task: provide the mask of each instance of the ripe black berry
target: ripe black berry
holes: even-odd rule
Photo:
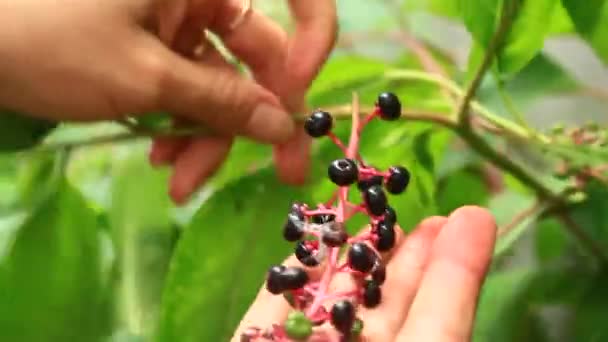
[[[333,123],[333,119],[331,115],[327,112],[318,110],[313,112],[309,118],[305,122],[304,126],[307,133],[312,137],[317,138],[326,135],[332,129]]]
[[[378,251],[382,252],[390,250],[394,246],[396,238],[395,230],[394,229],[394,225],[390,222],[380,221],[377,226],[377,231],[376,231],[378,238],[376,242],[376,247]]]
[[[387,205],[385,210],[384,213],[383,220],[386,222],[391,222],[394,224],[398,223],[397,222],[397,216],[396,212],[391,206]]]
[[[336,329],[344,334],[348,334],[350,331],[355,319],[355,309],[353,305],[350,301],[346,300],[342,300],[334,304],[331,310],[331,323]]]
[[[410,175],[409,171],[405,168],[401,166],[393,166],[389,169],[390,175],[386,182],[386,188],[390,193],[395,194],[399,194],[403,192],[407,187],[410,181]]]
[[[386,278],[386,269],[384,265],[380,264],[377,264],[372,271],[371,276],[373,281],[380,285],[381,285],[385,282]]]
[[[381,290],[379,284],[373,281],[367,281],[365,285],[363,297],[363,303],[365,307],[369,308],[373,308],[377,306],[381,301]]]
[[[330,165],[328,169],[328,175],[331,181],[340,186],[345,186],[350,185],[357,181],[358,175],[358,168],[356,164],[353,160],[344,158],[342,159],[334,160]]]
[[[283,229],[283,236],[285,240],[292,242],[300,240],[304,234],[304,221],[297,215],[292,212],[288,214],[288,217]]]
[[[348,239],[348,235],[345,230],[343,223],[333,221],[333,222],[324,225],[321,231],[323,243],[331,247],[339,247],[343,245]]]
[[[386,120],[391,121],[398,119],[401,115],[401,103],[399,99],[395,94],[388,92],[384,92],[379,95],[377,101],[377,105],[380,111],[380,115],[382,119]]]
[[[349,250],[348,254],[348,258],[349,264],[351,268],[360,272],[365,273],[369,272],[372,269],[377,258],[375,253],[370,247],[363,243],[354,243]]]
[[[286,267],[282,265],[275,265],[269,269],[267,278],[266,287],[269,292],[273,294],[279,294],[285,290],[285,285],[283,276],[283,273],[286,269]]]
[[[383,215],[386,209],[387,205],[387,198],[382,188],[382,187],[375,185],[367,189],[363,194],[364,200],[369,212],[374,216],[378,216]]]
[[[318,224],[322,224],[327,223],[331,221],[335,220],[335,215],[331,214],[319,214],[311,216],[311,220],[312,222]]]
[[[313,250],[312,246],[309,246],[307,242],[301,241],[297,243],[295,250],[295,254],[298,260],[304,265],[310,267],[318,266],[319,262],[313,255]]]
[[[374,176],[373,176],[363,180],[359,180],[357,185],[360,191],[364,191],[368,189],[370,187],[374,185],[376,185],[381,186],[383,182],[384,178],[382,176],[376,175]]]
[[[282,282],[286,290],[293,290],[301,288],[307,283],[309,279],[308,275],[304,269],[297,267],[289,267],[284,270],[281,274]]]

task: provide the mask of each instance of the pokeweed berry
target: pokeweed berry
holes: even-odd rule
[[[294,203],[288,215],[287,220],[284,226],[283,231],[283,236],[285,240],[292,242],[300,240],[304,234],[304,223],[305,217],[300,203]]]
[[[335,220],[335,215],[329,214],[319,214],[311,216],[311,222],[317,224],[324,224],[332,221]]]
[[[364,201],[366,205],[368,210],[371,214],[375,216],[379,216],[383,215],[386,209],[388,201],[386,195],[381,186],[375,185],[368,188],[363,194]]]
[[[307,133],[312,137],[316,138],[321,137],[329,133],[332,128],[333,124],[333,118],[328,112],[317,110],[311,114],[309,118],[305,122],[304,127]]]
[[[384,265],[377,263],[374,267],[374,268],[371,273],[372,280],[378,284],[381,285],[385,282],[386,278],[386,269]]]
[[[346,232],[343,223],[332,222],[324,225],[321,231],[322,242],[331,247],[338,247],[342,246],[346,242],[348,238],[348,234]]]
[[[286,269],[286,267],[282,265],[275,265],[270,268],[268,272],[267,280],[266,284],[266,288],[269,292],[273,294],[277,294],[281,293],[286,289],[283,276],[282,277],[283,273]]]
[[[363,294],[363,303],[365,307],[369,308],[373,308],[379,305],[381,301],[381,289],[379,284],[372,280],[373,281],[366,281]]]
[[[343,333],[347,334],[351,331],[353,324],[355,320],[355,309],[351,301],[346,300],[342,300],[337,302],[332,306],[331,313],[331,324],[339,331]]]
[[[313,253],[313,248],[308,241],[301,241],[296,244],[295,252],[296,258],[304,265],[310,267],[318,266],[319,262],[314,256]]]
[[[365,191],[370,187],[375,185],[380,186],[383,184],[384,179],[383,177],[378,175],[375,175],[358,181],[358,189],[361,191]]]
[[[340,186],[345,186],[350,185],[357,181],[358,175],[358,168],[355,162],[352,159],[344,158],[335,160],[331,163],[328,169],[328,175],[331,181],[336,184]]]
[[[304,269],[297,267],[289,267],[282,271],[280,276],[282,279],[281,281],[285,290],[295,290],[303,287],[307,283],[309,279],[308,275]]]
[[[355,338],[361,335],[362,332],[364,327],[364,324],[362,320],[358,318],[357,317],[353,323],[351,330],[351,336]]]
[[[381,118],[388,121],[393,121],[398,119],[401,115],[401,103],[398,97],[394,93],[388,92],[383,92],[378,96],[377,103],[377,107],[379,110]]]
[[[311,336],[313,331],[313,327],[312,323],[303,312],[299,311],[293,311],[289,313],[284,325],[287,336],[292,339],[298,341],[304,341]]]
[[[383,218],[385,222],[391,222],[394,224],[398,223],[397,222],[397,215],[395,211],[391,206],[387,205],[384,212]]]
[[[350,248],[348,252],[348,261],[351,268],[355,270],[360,272],[365,273],[369,272],[373,267],[377,259],[377,257],[375,253],[369,246],[364,243],[359,242],[353,244]]]
[[[409,171],[405,168],[401,166],[393,166],[389,168],[389,176],[386,182],[385,186],[388,192],[395,194],[399,194],[403,192],[407,187],[410,181],[410,175]]]
[[[389,250],[395,245],[396,236],[393,223],[384,221],[380,221],[377,225],[377,229],[376,233],[378,238],[376,242],[376,247],[378,251],[384,252]]]

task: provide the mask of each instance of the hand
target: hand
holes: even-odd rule
[[[462,207],[447,218],[438,216],[425,219],[412,233],[405,237],[401,236],[387,264],[387,277],[382,289],[382,303],[374,309],[359,308],[358,316],[365,322],[361,340],[367,342],[394,342],[417,341],[440,342],[461,342],[470,341],[478,296],[491,260],[496,236],[496,225],[490,213],[483,209],[475,207]],[[285,319],[291,309],[283,297],[272,295],[263,288],[243,319],[232,341],[237,342],[243,329],[253,326],[264,328]],[[338,291],[348,291],[353,285],[348,277],[335,278],[331,288]],[[323,270],[315,269],[309,276],[319,277]],[[298,265],[296,258],[289,258],[285,264]],[[334,331],[329,326],[327,331]]]
[[[175,168],[170,191],[174,200],[180,204],[221,164],[229,150],[234,135],[244,135],[261,142],[279,144],[293,139],[295,127],[285,108],[293,112],[302,107],[304,93],[333,45],[336,28],[336,10],[334,1],[290,1],[297,28],[292,39],[271,20],[254,11],[232,29],[231,25],[241,14],[242,0],[88,0],[22,0],[0,2],[0,9],[5,15],[0,36],[0,76],[0,105],[35,116],[59,120],[106,120],[158,111],[172,112],[180,122],[198,122],[212,128],[219,136],[205,138],[156,141],[150,158],[154,164],[173,164]],[[194,62],[192,52],[200,40],[203,27],[217,33],[229,48],[252,69],[256,81],[239,76],[226,64],[217,51],[209,48]],[[287,181],[298,182],[303,179],[308,144],[288,144],[277,150],[279,168]]]

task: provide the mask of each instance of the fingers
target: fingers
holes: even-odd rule
[[[188,200],[194,191],[210,177],[211,177],[223,162],[229,153],[233,140],[231,137],[208,137],[195,140],[178,155],[174,163],[174,170],[170,182],[169,193],[174,202],[178,204],[183,204]]]
[[[277,323],[285,320],[291,308],[289,304],[282,295],[274,295],[267,291],[264,284],[261,288],[256,298],[242,320],[231,341],[236,342],[240,341],[240,336],[247,327],[254,327],[265,328]],[[314,281],[319,280],[324,269],[323,264],[314,268],[306,268],[309,278]],[[282,264],[286,266],[293,266],[302,267],[302,265],[295,256],[291,256]]]
[[[464,207],[457,210],[451,215],[436,239],[431,251],[429,263],[405,323],[398,335],[397,341],[430,341],[445,342],[469,341],[479,291],[491,259],[496,236],[496,226],[493,218],[488,211],[475,207]]]
[[[157,84],[156,90],[158,94],[151,94],[157,101],[159,109],[168,111],[191,120],[201,122],[220,134],[228,135],[241,134],[262,142],[275,143],[285,142],[292,134],[294,129],[294,123],[281,106],[279,100],[269,92],[254,82],[245,79],[229,71],[206,65],[198,65],[179,56],[157,42],[152,51],[158,59],[158,63],[152,71]]]
[[[397,246],[392,258],[386,267],[387,273],[386,281],[382,286],[383,299],[378,307],[371,309],[362,308],[360,312],[361,319],[366,323],[362,335],[373,341],[392,341],[399,331],[405,319],[408,310],[415,296],[429,259],[431,248],[435,239],[446,222],[448,218],[437,216],[428,218],[421,222],[415,230],[406,237],[401,245]]]

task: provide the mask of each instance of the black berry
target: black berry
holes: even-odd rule
[[[380,221],[377,226],[377,231],[376,231],[378,238],[376,242],[376,247],[378,251],[382,252],[390,250],[394,246],[396,238],[395,230],[394,229],[394,225],[390,222]]]
[[[282,265],[275,265],[269,269],[267,278],[266,287],[269,292],[273,294],[279,294],[285,290],[285,285],[283,276],[283,273],[286,269],[286,267]]]
[[[335,215],[331,214],[319,214],[311,216],[311,220],[312,222],[318,224],[322,224],[327,223],[331,221],[335,220]]]
[[[385,185],[387,190],[388,191],[393,194],[399,194],[403,192],[407,187],[410,181],[410,175],[409,171],[405,168],[401,166],[392,166],[389,170],[390,175],[387,180]]]
[[[348,239],[348,235],[345,230],[344,224],[337,222],[333,221],[324,225],[322,228],[321,233],[323,243],[331,247],[339,247],[343,245]]]
[[[397,222],[397,215],[395,210],[391,206],[387,205],[385,209],[383,218],[385,222],[391,222],[394,224],[398,223]]]
[[[304,265],[310,267],[318,266],[319,262],[314,256],[313,253],[313,247],[309,245],[309,243],[305,241],[301,241],[297,243],[295,250],[295,254],[298,260]]]
[[[391,121],[398,119],[401,115],[401,103],[399,99],[395,94],[388,92],[384,92],[379,95],[377,101],[377,105],[380,111],[380,115],[382,119],[386,120]]]
[[[351,268],[360,272],[365,273],[369,272],[373,267],[376,261],[376,255],[370,247],[363,243],[354,243],[349,250],[348,254],[348,258],[349,264]]]
[[[380,285],[381,285],[385,282],[386,278],[386,270],[385,266],[381,264],[377,264],[372,271],[371,276],[373,281]]]
[[[370,187],[374,185],[382,186],[384,178],[382,176],[376,175],[374,176],[373,176],[363,180],[359,180],[357,185],[360,191],[364,191],[368,189]]]
[[[379,216],[383,215],[386,209],[387,205],[387,199],[386,195],[383,190],[381,186],[374,185],[367,189],[363,194],[364,200],[369,212],[375,216]]]
[[[331,323],[336,329],[344,334],[349,334],[355,319],[355,309],[353,305],[350,301],[346,300],[342,300],[334,304],[331,310]]]
[[[350,185],[357,181],[358,175],[358,168],[356,164],[353,160],[344,158],[342,159],[334,160],[330,165],[328,169],[328,174],[331,181],[340,186],[345,186]]]
[[[326,135],[332,128],[333,124],[333,120],[332,116],[328,113],[323,111],[318,110],[313,112],[309,118],[305,122],[304,126],[307,133],[312,137],[317,138]]]
[[[308,275],[304,269],[296,267],[289,267],[284,270],[281,274],[282,282],[286,290],[293,290],[301,288],[307,283],[309,279]]]
[[[373,281],[367,281],[365,285],[363,297],[363,303],[365,307],[369,308],[373,308],[380,304],[381,300],[381,292],[380,285]]]
[[[283,236],[285,240],[292,242],[300,240],[304,234],[304,223],[303,219],[300,219],[298,215],[293,213],[288,213],[288,217],[283,229]]]

